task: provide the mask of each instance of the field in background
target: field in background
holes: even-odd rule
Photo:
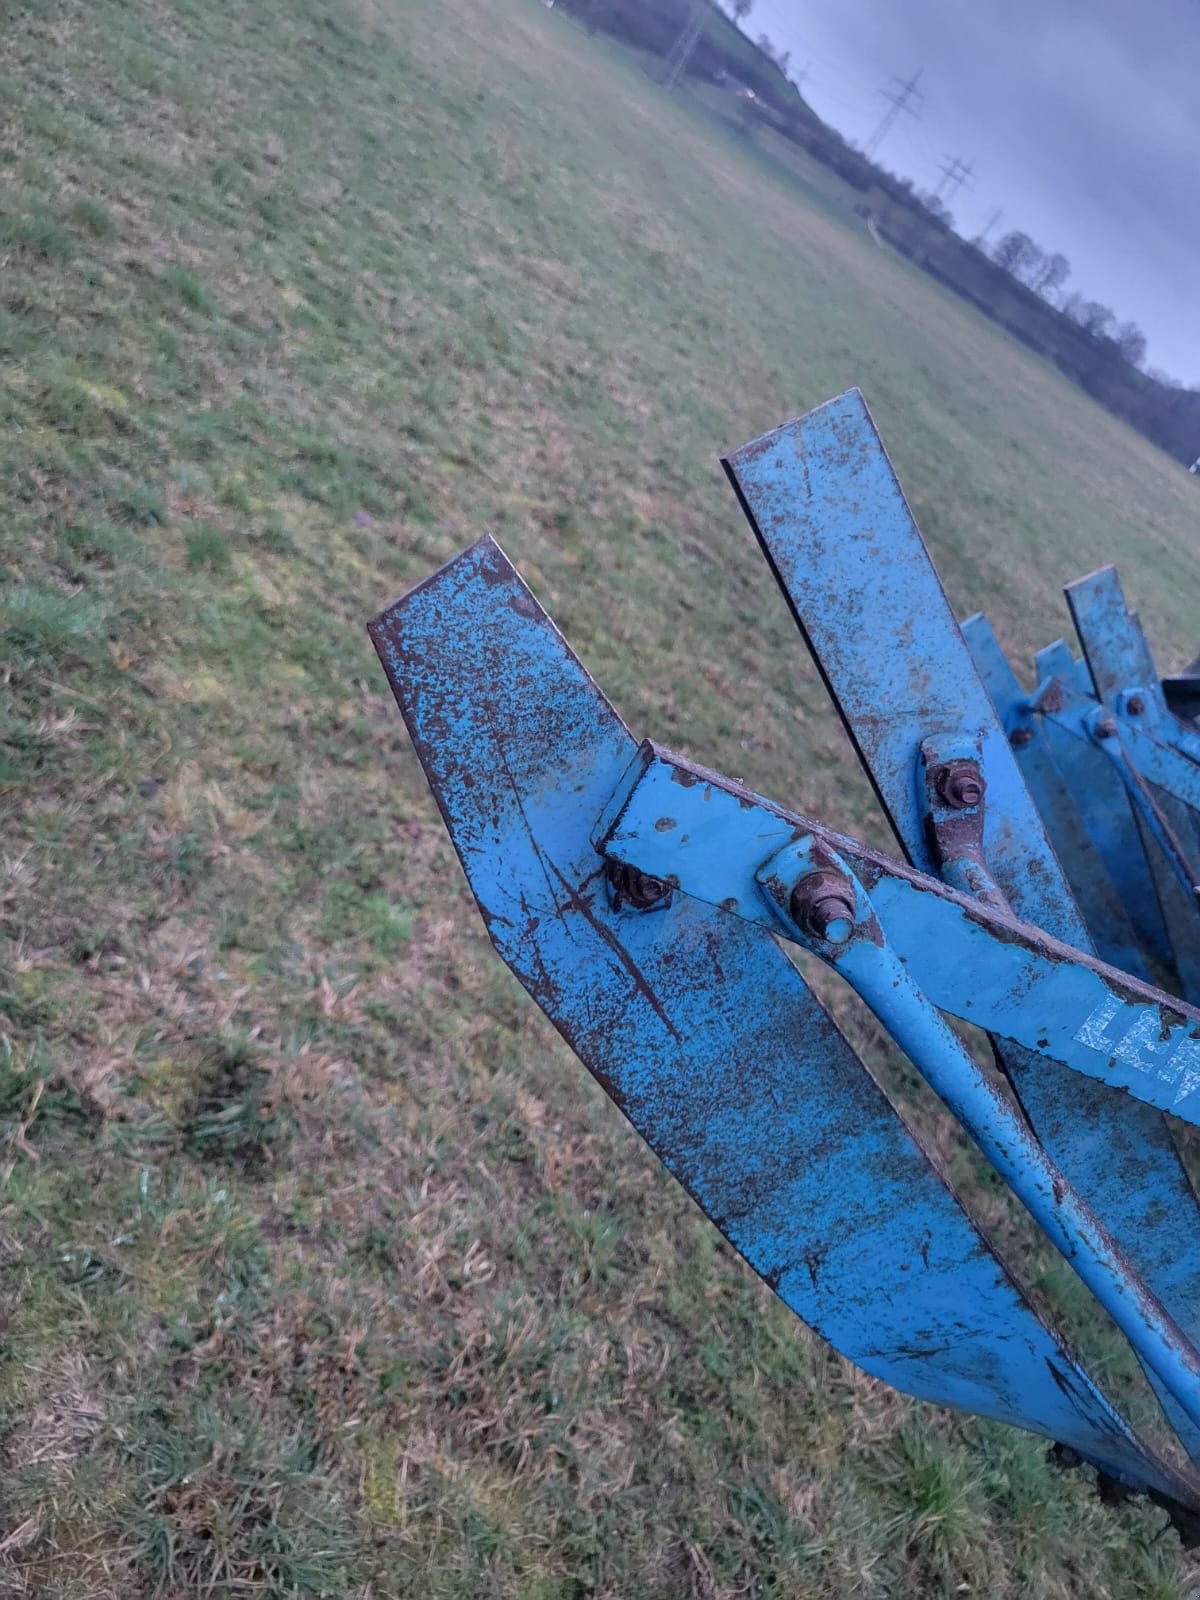
[[[70,1597],[206,1594],[516,1597],[1181,1596],[1188,1587],[1160,1514],[1099,1506],[1083,1478],[1055,1474],[1036,1441],[905,1401],[850,1369],[786,1316],[665,1179],[491,954],[362,630],[369,614],[486,528],[497,534],[630,722],[833,823],[883,839],[881,821],[715,462],[719,452],[856,383],[871,403],[957,607],[986,606],[1019,661],[1066,626],[1060,583],[1114,558],[1167,668],[1195,654],[1197,484],[1143,441],[734,138],[653,88],[618,52],[532,0],[40,1],[9,19],[0,67],[0,616],[6,684],[0,711],[0,1115],[6,1139],[0,1169],[0,1594]],[[1122,1355],[1099,1341],[1097,1366],[1122,1380]]]

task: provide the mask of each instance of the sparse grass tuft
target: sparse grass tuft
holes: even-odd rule
[[[111,570],[133,561],[139,551],[139,541],[130,529],[96,518],[82,524],[72,525],[64,529],[62,539],[73,559],[89,563]]]
[[[250,1408],[202,1403],[192,1417],[167,1420],[149,1415],[133,1433],[137,1486],[127,1520],[135,1563],[155,1593],[243,1594],[335,1596],[346,1594],[353,1539],[343,1519],[335,1513],[328,1480],[313,1440],[301,1432],[281,1437]]]
[[[117,234],[116,224],[110,212],[98,202],[87,197],[81,197],[72,206],[70,215],[73,222],[81,229],[95,239],[101,241],[111,241]]]
[[[205,316],[213,315],[217,307],[212,296],[195,272],[185,266],[174,264],[165,269],[162,275],[162,281],[178,298],[186,308]]]
[[[112,520],[133,527],[152,527],[164,525],[168,521],[166,503],[161,490],[151,484],[134,480],[113,482],[106,498],[106,510]]]
[[[222,1039],[210,1047],[194,1072],[195,1091],[184,1121],[185,1145],[203,1160],[217,1158],[235,1163],[245,1170],[256,1168],[269,1156],[283,1129],[276,1079],[270,1067],[259,1059],[248,1036],[234,1036]]]
[[[30,664],[41,661],[50,663],[71,659],[77,662],[87,659],[88,647],[103,627],[103,617],[92,598],[82,592],[70,593],[33,584],[13,588],[0,597],[0,640],[18,659]]]
[[[215,573],[225,571],[231,563],[231,552],[227,538],[219,529],[211,525],[202,523],[189,527],[184,534],[187,562],[188,566],[194,570],[206,569]]]
[[[75,252],[75,244],[69,232],[49,214],[39,209],[34,211],[10,213],[0,217],[0,251],[11,251],[50,265],[60,266],[70,261]]]

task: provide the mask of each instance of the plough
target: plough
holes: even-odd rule
[[[982,616],[959,628],[861,396],[855,390],[731,454],[725,469],[854,743],[906,859],[902,863],[629,732],[496,543],[483,538],[376,618],[372,638],[496,949],[609,1095],[724,1236],[792,1311],[865,1371],[909,1394],[1027,1429],[1096,1468],[1103,1486],[1146,1495],[1166,1509],[1187,1543],[1200,1542],[1200,1258],[1191,1252],[1198,1202],[1167,1118],[1200,1124],[1200,877],[1200,730],[1181,718],[1198,703],[1193,673],[1163,682],[1111,568],[1067,589],[1084,661],[1060,641],[1038,656],[1036,690],[1024,693]],[[1131,1427],[1028,1298],[923,1140],[844,1037],[783,945],[816,955],[854,988],[1130,1342],[1174,1436],[1160,1448]],[[980,1065],[946,1018],[972,1023],[989,1036],[998,1072]]]

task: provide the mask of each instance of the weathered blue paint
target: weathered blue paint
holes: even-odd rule
[[[915,980],[911,958],[889,940],[885,917],[876,915],[873,897],[827,839],[811,832],[795,837],[760,865],[754,876],[764,898],[789,936],[826,961],[847,980],[974,1139],[977,1145],[1133,1344],[1140,1357],[1194,1424],[1200,1427],[1200,1355],[1128,1268],[1117,1246],[1061,1174],[1007,1098],[975,1062]],[[794,897],[806,882],[818,878],[828,895],[831,878],[852,889],[853,914],[818,930],[806,928],[796,913]],[[958,982],[975,968],[969,961],[958,968]],[[1195,1085],[1200,1088],[1200,1049],[1198,1045]],[[944,948],[938,952],[948,961],[954,952]]]
[[[1035,653],[1034,682],[1040,683],[1049,679],[1060,677],[1074,685],[1080,693],[1095,697],[1094,687],[1085,659],[1074,657],[1070,646],[1065,640],[1059,639]]]
[[[1174,954],[1159,905],[1158,894],[1142,840],[1120,778],[1099,749],[1081,747],[1072,736],[1049,720],[1039,719],[1045,738],[1062,778],[1072,795],[1087,832],[1102,857],[1141,945],[1161,967],[1174,971]],[[1096,696],[1086,659],[1075,659],[1065,641],[1060,640],[1038,652],[1035,661],[1035,681],[1040,684],[1058,679],[1073,693],[1093,702]]]
[[[1099,700],[1123,720],[1126,731],[1134,733],[1133,723],[1185,754],[1196,736],[1169,713],[1153,656],[1137,616],[1130,613],[1115,569],[1111,565],[1070,584],[1065,592]],[[1200,922],[1191,890],[1180,882],[1175,869],[1147,837],[1147,853],[1182,992],[1191,1000],[1200,1000]],[[1188,792],[1181,795],[1155,793],[1154,806],[1177,839],[1194,839],[1196,830]],[[1141,703],[1141,716],[1134,720],[1129,714],[1129,699],[1135,695]],[[1150,772],[1141,775],[1157,783]]]
[[[1133,925],[1101,849],[1089,833],[1088,825],[1052,752],[1049,728],[1028,709],[1027,699],[985,616],[976,613],[962,624],[962,632],[973,661],[1013,749],[1021,775],[1045,825],[1056,854],[1066,874],[1097,951],[1106,962],[1144,980],[1150,977]],[[1145,889],[1157,914],[1157,901],[1123,797],[1118,792],[1117,800],[1126,815],[1129,833],[1140,864]],[[1073,670],[1067,650],[1066,672]]]
[[[985,778],[977,744],[953,736],[935,736],[921,742],[920,755],[924,778],[923,803],[926,836],[941,880],[964,894],[1008,912],[1008,901],[990,873],[983,847],[986,811]]]
[[[742,1255],[794,1311],[867,1371],[914,1395],[1022,1426],[1068,1444],[1122,1482],[1150,1493],[1185,1522],[1200,1506],[1200,1485],[1163,1462],[1133,1433],[1039,1320],[785,955],[759,931],[681,894],[660,914],[645,916],[611,908],[588,830],[636,751],[633,740],[493,542],[485,539],[376,619],[372,636],[497,949],[638,1130]]]
[[[1200,872],[1189,856],[1188,849],[1150,787],[1150,772],[1160,787],[1179,801],[1181,789],[1194,792],[1200,804],[1200,770],[1169,747],[1141,734],[1137,727],[1127,727],[1124,738],[1116,717],[1099,706],[1085,717],[1086,732],[1114,765],[1141,823],[1157,845],[1168,866],[1193,902],[1200,893]],[[1158,774],[1166,773],[1175,780],[1166,784]],[[1182,769],[1177,778],[1171,769]]]
[[[984,853],[1015,910],[1067,942],[1088,946],[1087,931],[992,706],[860,393],[855,389],[733,453],[724,465],[905,852],[926,871],[935,868],[924,835],[922,782],[917,755],[923,738],[951,734],[976,743],[989,778]]]
[[[1165,702],[1153,657],[1137,616],[1129,612],[1115,567],[1110,565],[1066,585],[1065,593],[1073,621],[1080,638],[1096,698],[1112,707],[1123,690],[1140,689],[1152,711],[1165,713]]]
[[[1181,749],[1179,743],[1162,738],[1158,726],[1147,727],[1118,708],[1112,717],[1119,730],[1117,747],[1125,765],[1145,781],[1153,784],[1190,809],[1200,812],[1200,763]],[[1096,737],[1094,728],[1088,728],[1092,738]]]
[[[947,732],[978,741],[988,780],[985,852],[993,875],[1017,914],[1078,949],[1092,948],[1087,929],[969,652],[862,397],[854,390],[737,451],[724,464],[909,859],[928,870],[932,865],[921,817],[917,754],[922,739]],[[1196,1200],[1162,1117],[1009,1042],[992,1041],[1042,1144],[1124,1248],[1150,1288],[1192,1338],[1200,1334],[1200,1274],[1177,1240],[1198,1225]],[[1192,1453],[1200,1455],[1200,1434],[1172,1411]]]
[[[844,862],[867,893],[886,940],[924,995],[940,1009],[1200,1126],[1200,1011],[1013,919],[1004,911],[881,854],[646,741],[601,813],[595,841],[608,855],[763,928],[774,929],[776,920],[757,890],[762,861],[794,840],[814,841]]]

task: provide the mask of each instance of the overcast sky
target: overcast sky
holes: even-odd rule
[[[950,202],[960,231],[971,237],[998,207],[1005,215],[990,237],[1021,227],[1045,249],[1067,254],[1074,270],[1069,284],[1140,324],[1149,339],[1148,363],[1200,387],[1200,0],[902,0],[757,0],[743,27],[753,38],[765,32],[779,49],[790,49],[792,73],[809,68],[801,90],[817,112],[849,139],[862,143],[887,108],[877,91],[891,79],[923,69],[921,119],[902,116],[879,149],[878,160],[925,190],[935,186],[945,157],[958,156],[974,164],[974,183]]]

